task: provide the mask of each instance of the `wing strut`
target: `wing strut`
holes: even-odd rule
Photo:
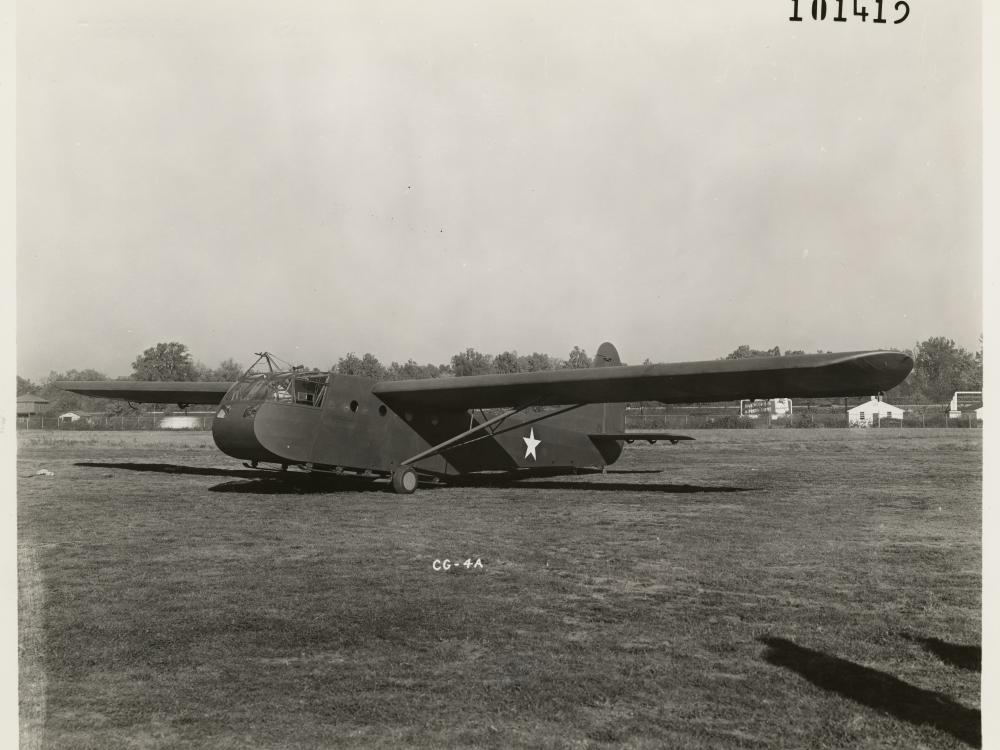
[[[457,444],[464,444],[468,438],[477,433],[488,430],[493,426],[535,405],[535,401],[506,411],[501,414],[413,456],[402,461],[401,466],[411,465],[419,461],[441,453]],[[538,419],[531,422],[541,421],[555,415],[578,408],[582,404],[575,404],[553,412],[544,414]],[[491,435],[496,433],[490,430]]]
[[[529,407],[526,406],[515,409],[509,410],[453,437],[417,454],[401,462],[401,466],[410,465],[425,458],[430,457],[476,433],[487,429],[493,425],[498,423]]]

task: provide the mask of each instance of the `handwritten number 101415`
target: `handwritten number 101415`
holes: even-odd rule
[[[820,21],[826,20],[830,11],[836,6],[836,15],[832,16],[833,22],[845,22],[849,19],[845,14],[845,0],[801,0],[811,6],[810,13],[813,20]],[[881,24],[888,23],[884,11],[884,0],[874,0],[875,9],[870,13],[864,2],[859,4],[858,0],[851,0],[853,6],[851,15],[859,18],[863,22],[867,21],[871,14],[873,23]],[[900,0],[893,6],[896,16],[892,23],[897,24],[903,23],[908,17],[910,12],[909,4],[904,0]],[[788,20],[797,22],[801,22],[803,18],[800,14],[800,0],[791,0],[793,7],[793,13]]]

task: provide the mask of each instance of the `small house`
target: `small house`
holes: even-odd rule
[[[50,402],[46,399],[36,394],[28,393],[17,397],[17,417],[26,417],[38,414],[43,413]]]
[[[848,424],[852,427],[868,427],[874,425],[878,425],[881,419],[903,420],[904,410],[900,408],[879,400],[873,395],[869,401],[858,405],[848,411]]]

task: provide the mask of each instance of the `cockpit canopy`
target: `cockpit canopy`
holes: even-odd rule
[[[324,398],[329,379],[329,373],[290,366],[267,352],[259,353],[259,358],[230,389],[222,399],[222,403],[237,401],[264,401],[320,407]],[[287,367],[275,367],[279,362]]]

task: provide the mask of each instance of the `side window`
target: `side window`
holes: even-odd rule
[[[327,388],[328,375],[324,374],[312,374],[301,376],[295,378],[294,387],[295,404],[298,404],[319,407],[322,403]]]

